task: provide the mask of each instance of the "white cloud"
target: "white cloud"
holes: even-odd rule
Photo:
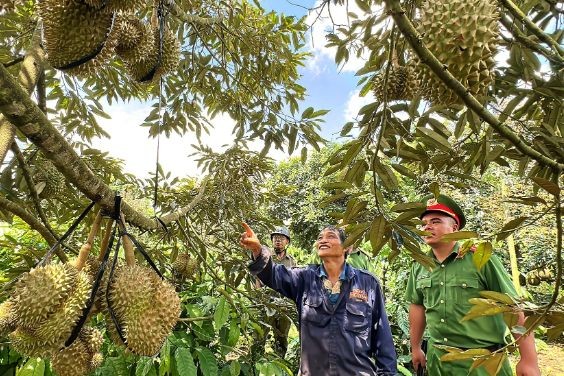
[[[327,42],[326,37],[327,33],[335,32],[338,27],[351,24],[352,20],[349,15],[351,12],[363,17],[365,13],[353,2],[347,2],[343,5],[339,5],[328,2],[317,0],[306,19],[307,24],[311,26],[308,43],[308,48],[313,55],[312,59],[308,61],[307,67],[314,73],[319,73],[326,70],[328,66],[334,64],[334,59],[337,49],[334,47],[326,47]],[[368,58],[368,52],[357,57],[355,53],[351,53],[348,61],[344,66],[340,67],[342,71],[349,72],[355,72],[359,69],[364,66]],[[321,7],[324,2],[325,6]]]
[[[360,96],[360,90],[355,90],[350,92],[346,107],[344,114],[344,118],[345,122],[353,121],[358,115],[359,110],[364,106],[370,103],[374,102],[375,99],[369,94],[363,97]]]
[[[157,138],[149,138],[149,132],[148,128],[140,126],[151,110],[149,105],[143,106],[135,110],[131,110],[132,105],[114,105],[106,110],[112,119],[98,119],[102,127],[111,135],[111,139],[93,139],[93,147],[110,153],[112,157],[121,158],[125,163],[125,170],[135,175],[139,178],[147,178],[155,169],[157,153]],[[202,174],[193,158],[188,156],[196,151],[190,144],[198,144],[195,134],[189,133],[182,136],[172,133],[170,137],[160,135],[159,162],[165,171],[170,171],[172,175],[181,177],[188,176],[196,177]],[[222,114],[211,120],[212,128],[209,135],[205,133],[201,134],[202,143],[217,152],[223,151],[232,145],[234,121],[226,114]],[[281,160],[289,156],[278,150],[270,149],[268,156],[277,160]],[[259,152],[262,148],[262,143],[259,139],[248,143],[249,149]]]

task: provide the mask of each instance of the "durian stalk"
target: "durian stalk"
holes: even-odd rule
[[[126,265],[131,266],[135,265],[134,249],[134,245],[132,241],[129,237],[128,235],[124,235],[122,238],[125,259],[126,261]],[[122,212],[121,217],[120,229],[125,233],[126,232],[125,225],[125,218]]]
[[[101,211],[99,211],[95,219],[92,227],[90,231],[86,242],[82,246],[79,252],[79,254],[75,263],[76,268],[80,271],[84,267],[92,246],[95,237],[99,230],[101,225],[102,217]]]
[[[103,237],[101,241],[100,248],[100,252],[98,257],[98,261],[102,262],[104,258],[106,250],[108,246],[110,239],[112,231],[113,224],[113,220],[111,218],[106,224]]]
[[[129,237],[128,235],[124,235],[122,238],[126,263],[129,267],[135,265],[134,249],[134,245],[132,241]]]

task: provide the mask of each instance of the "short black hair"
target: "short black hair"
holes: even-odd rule
[[[346,234],[343,228],[335,226],[336,225],[326,225],[322,227],[320,233],[324,231],[325,230],[335,231],[339,234],[339,238],[341,242],[341,244],[344,244],[346,240]]]

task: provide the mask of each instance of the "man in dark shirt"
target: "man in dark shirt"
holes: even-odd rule
[[[266,285],[294,301],[297,307],[300,326],[301,354],[300,376],[319,375],[380,375],[387,376],[396,375],[396,355],[379,282],[369,273],[352,267],[345,262],[344,231],[333,226],[326,226],[320,233],[316,243],[317,252],[322,261],[321,265],[310,265],[304,268],[289,268],[273,262],[268,248],[262,245],[250,227],[244,223],[245,231],[241,238],[241,245],[252,251],[253,260],[249,266],[250,272],[255,275]]]

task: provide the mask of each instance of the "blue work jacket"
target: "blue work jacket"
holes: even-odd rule
[[[249,266],[250,272],[255,275],[266,285],[294,301],[298,311],[301,348],[300,375],[304,376],[380,375],[386,376],[397,375],[396,355],[391,332],[383,300],[383,295],[378,280],[370,273],[348,266],[345,271],[346,277],[336,304],[331,304],[324,288],[319,265],[310,265],[304,268],[287,268],[282,265],[273,263],[268,248],[263,247],[259,256]]]

